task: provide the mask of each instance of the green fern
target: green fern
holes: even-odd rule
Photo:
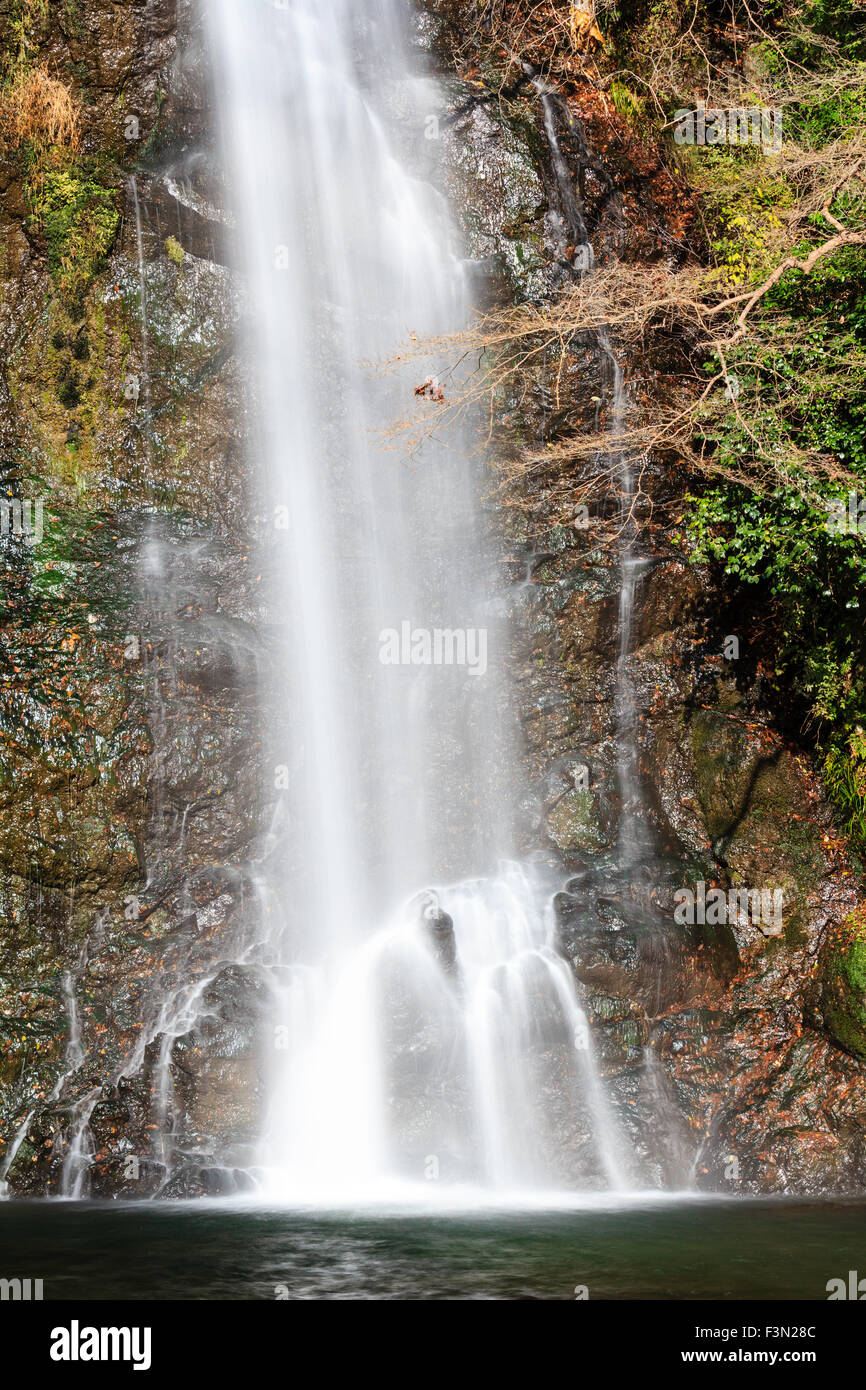
[[[844,743],[834,743],[827,753],[824,764],[825,780],[827,790],[838,811],[846,833],[858,850],[866,849],[866,732],[860,725],[855,730]]]

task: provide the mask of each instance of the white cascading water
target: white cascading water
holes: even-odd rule
[[[408,340],[456,331],[470,312],[466,274],[446,204],[436,188],[430,120],[442,103],[434,83],[418,71],[407,35],[409,0],[207,0],[216,99],[224,133],[226,180],[249,297],[247,355],[262,538],[261,577],[274,670],[267,718],[272,780],[281,795],[258,875],[275,1004],[265,1048],[268,1085],[259,1167],[266,1192],[294,1202],[392,1196],[416,1185],[512,1193],[628,1186],[628,1170],[570,968],[553,946],[552,884],[536,868],[515,862],[508,809],[515,791],[504,662],[508,642],[485,515],[482,467],[452,430],[409,457],[382,444],[381,429],[417,408],[437,412],[436,400],[415,404],[418,369],[376,370]]]

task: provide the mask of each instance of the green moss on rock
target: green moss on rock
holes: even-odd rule
[[[548,815],[548,831],[555,844],[563,851],[598,850],[603,844],[603,838],[595,813],[592,795],[586,791],[575,790],[568,793],[559,800]]]
[[[831,933],[826,950],[823,974],[822,1006],[825,1025],[836,1042],[848,1052],[866,1062],[866,907],[860,907]]]
[[[32,209],[31,225],[44,235],[51,273],[64,294],[72,296],[80,292],[101,268],[113,245],[120,218],[116,202],[116,192],[94,160],[75,160],[63,169],[42,169],[32,175],[26,186],[27,199]]]

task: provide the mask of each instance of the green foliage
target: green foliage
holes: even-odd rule
[[[666,103],[679,104],[678,97],[700,87],[705,79],[706,64],[699,47],[682,43],[683,30],[697,17],[690,11],[688,17],[679,0],[655,0],[648,6],[639,5],[636,13],[629,13],[630,7],[622,6],[616,21],[607,21],[605,27],[619,68],[634,73],[654,90],[658,97]],[[659,62],[659,56],[676,53],[676,62]]]
[[[825,1021],[830,1032],[844,1048],[862,1060],[866,1060],[866,908],[861,905],[840,924],[831,928],[825,946],[822,1005]]]
[[[646,102],[624,83],[618,80],[613,80],[609,87],[609,95],[618,114],[631,121],[646,120]]]
[[[856,0],[805,0],[795,6],[792,18],[797,21],[795,38],[784,46],[786,56],[804,63],[814,62],[816,51],[821,52],[817,42],[822,36],[836,40],[849,59],[861,61],[866,57],[866,30]]]
[[[775,685],[792,687],[819,727],[825,723],[846,725],[858,718],[864,706],[861,597],[866,583],[866,549],[862,536],[828,528],[828,512],[793,488],[778,487],[763,495],[737,484],[722,483],[695,499],[689,523],[695,546],[693,559],[717,564],[731,588],[751,585],[757,592],[745,602],[758,614],[773,615],[768,635],[774,650],[765,653],[765,673]]]
[[[732,401],[718,389],[699,422],[704,445],[723,475],[692,501],[689,523],[695,559],[716,566],[722,581],[751,613],[762,651],[764,675],[790,703],[790,694],[822,747],[827,786],[845,829],[857,846],[866,851],[866,747],[861,726],[866,723],[866,644],[863,637],[866,596],[866,515],[848,523],[848,493],[866,497],[866,255],[860,248],[849,248],[819,264],[808,278],[797,271],[786,275],[768,296],[753,333],[727,354],[725,363],[739,390]],[[829,508],[836,503],[846,522],[835,526]],[[707,371],[719,372],[719,361],[706,362]]]
[[[866,990],[866,942],[861,940],[852,944],[845,963],[845,976],[852,989],[862,992]]]
[[[770,267],[773,249],[783,225],[780,213],[792,200],[784,184],[770,178],[762,182],[730,187],[706,198],[711,247],[723,278],[733,285],[761,279]]]
[[[13,0],[8,9],[7,21],[9,38],[5,52],[0,60],[4,68],[9,71],[18,63],[25,61],[34,47],[33,31],[49,14],[49,0]]]
[[[185,252],[183,247],[172,235],[165,239],[165,249],[171,261],[178,267],[182,267],[185,257]]]
[[[94,160],[74,160],[65,168],[39,170],[26,184],[26,193],[33,212],[32,220],[45,237],[51,272],[63,293],[73,297],[99,272],[113,244],[120,218],[116,203],[116,194],[105,171]]]
[[[643,99],[649,122],[663,115],[670,161],[697,203],[696,235],[710,272],[703,280],[708,308],[742,293],[728,314],[707,317],[706,341],[734,340],[695,364],[696,374],[720,382],[702,402],[690,445],[708,466],[699,495],[689,498],[687,524],[693,560],[713,566],[719,588],[748,629],[750,654],[798,733],[808,731],[815,743],[841,823],[866,858],[866,514],[852,526],[833,526],[832,507],[847,511],[847,494],[866,499],[866,250],[849,246],[818,261],[809,274],[789,270],[750,310],[742,331],[734,323],[748,290],[765,284],[787,257],[800,258],[844,229],[866,231],[866,192],[861,176],[866,107],[866,13],[857,0],[761,0],[761,4],[720,7],[705,0],[684,7],[675,0],[635,0],[612,28],[617,67],[609,88],[618,111],[628,115],[626,80]],[[709,109],[751,106],[782,110],[782,149],[749,144],[677,145],[672,138],[672,114],[705,98]],[[821,209],[830,198],[830,219]]]
[[[701,200],[702,222],[708,251],[718,270],[723,288],[761,280],[774,265],[783,236],[786,212],[795,201],[794,192],[786,178],[776,171],[772,157],[754,145],[721,143],[710,146],[684,146],[678,150],[678,163]]]
[[[827,753],[824,764],[825,785],[839,810],[844,830],[860,853],[866,852],[866,732],[859,724],[847,742],[834,742]],[[861,988],[866,989],[866,973]]]
[[[801,104],[792,111],[788,124],[788,134],[808,145],[819,147],[839,138],[840,134],[854,134],[866,119],[866,72],[863,86],[838,92],[821,100]]]

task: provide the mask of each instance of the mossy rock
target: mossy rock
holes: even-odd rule
[[[691,729],[691,748],[695,771],[696,788],[708,836],[713,840],[729,831],[735,823],[747,797],[750,778],[757,758],[756,748],[741,725],[732,722],[716,711],[701,711],[694,716]]]
[[[822,1009],[825,1026],[832,1037],[843,1049],[866,1062],[866,907],[860,907],[831,932],[824,961],[822,997]]]
[[[595,812],[592,795],[587,791],[573,790],[559,800],[548,814],[548,833],[558,848],[564,851],[593,851],[602,847],[604,840]]]
[[[35,168],[27,185],[27,197],[32,211],[31,226],[44,236],[50,270],[63,293],[73,298],[81,294],[90,279],[102,269],[113,244],[120,220],[113,172],[93,158],[71,161],[67,168]]]
[[[700,714],[692,723],[691,742],[695,773],[695,785],[703,821],[717,857],[722,859],[734,884],[755,889],[782,889],[784,896],[786,937],[791,945],[802,943],[809,901],[825,871],[818,829],[811,820],[802,775],[795,758],[783,749],[766,749],[740,724],[712,711]]]

